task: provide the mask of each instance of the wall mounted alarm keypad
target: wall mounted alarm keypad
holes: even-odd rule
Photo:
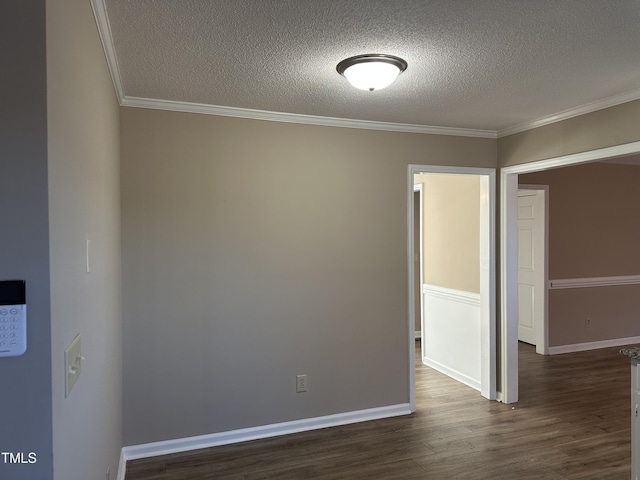
[[[0,281],[0,357],[18,356],[25,353],[27,345],[26,312],[26,288],[25,281],[21,280],[10,280],[6,281]]]

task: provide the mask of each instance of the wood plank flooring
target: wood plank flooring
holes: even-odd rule
[[[405,480],[429,479],[580,480],[626,480],[630,478],[630,362],[618,353],[619,347],[552,356],[536,355],[533,347],[520,343],[520,402],[511,406],[482,399],[479,393],[417,362],[416,367],[417,392],[417,411],[414,415],[380,420],[256,441],[128,462],[126,480],[220,480],[307,479],[330,480],[346,479]]]

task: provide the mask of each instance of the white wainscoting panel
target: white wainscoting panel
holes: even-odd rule
[[[424,316],[423,341],[423,363],[479,391],[481,390],[481,336],[480,313],[480,294],[441,287],[424,283],[423,288]]]

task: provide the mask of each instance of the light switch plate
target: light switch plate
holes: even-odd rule
[[[307,376],[306,374],[302,374],[300,375],[296,375],[296,392],[299,393],[307,392]]]
[[[82,367],[81,342],[81,337],[79,333],[71,342],[65,350],[65,398],[68,397],[71,391],[78,379],[81,373]]]

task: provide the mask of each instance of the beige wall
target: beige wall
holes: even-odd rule
[[[344,129],[126,108],[121,111],[122,164],[124,367],[124,441],[126,445],[216,432],[408,402],[407,164],[495,166],[496,140]],[[308,374],[309,393],[295,394],[295,374]]]
[[[633,142],[640,141],[640,100],[637,100],[576,117],[502,138],[498,139],[498,165],[502,167],[525,163],[550,158]]]
[[[423,237],[424,283],[452,289],[476,293],[480,293],[480,246],[480,227],[479,223],[480,205],[480,176],[472,175],[421,174],[416,176],[416,182],[423,184],[423,206],[424,226]]]
[[[549,291],[549,346],[555,346],[568,345],[617,339],[636,337],[640,336],[640,323],[638,317],[638,298],[640,298],[640,285],[628,285],[593,288],[586,288],[553,290]],[[591,317],[591,326],[586,329],[585,324],[585,317]]]
[[[105,479],[109,467],[112,480],[117,473],[122,436],[121,316],[119,146],[119,109],[89,1],[84,0],[49,0],[47,4],[47,57],[49,213],[51,273],[51,359],[50,382],[52,389],[53,433],[53,478],[57,480]],[[64,349],[78,332],[82,337],[83,371],[69,397],[65,399]],[[85,241],[91,239],[91,272],[87,275],[85,261]]]
[[[549,185],[549,279],[582,278],[640,274],[640,256],[637,251],[640,240],[640,222],[635,221],[640,211],[640,166],[599,163],[592,163],[518,176],[521,184]],[[549,297],[549,337],[551,346],[617,338],[625,338],[640,335],[640,324],[637,320],[637,300],[640,286],[610,286],[551,291]],[[592,319],[590,328],[584,328],[587,315]]]
[[[557,279],[640,274],[640,256],[637,251],[640,240],[640,222],[636,220],[640,212],[640,166],[599,163],[586,164],[527,174],[519,176],[519,184],[538,184],[550,186],[549,239],[549,279]]]

